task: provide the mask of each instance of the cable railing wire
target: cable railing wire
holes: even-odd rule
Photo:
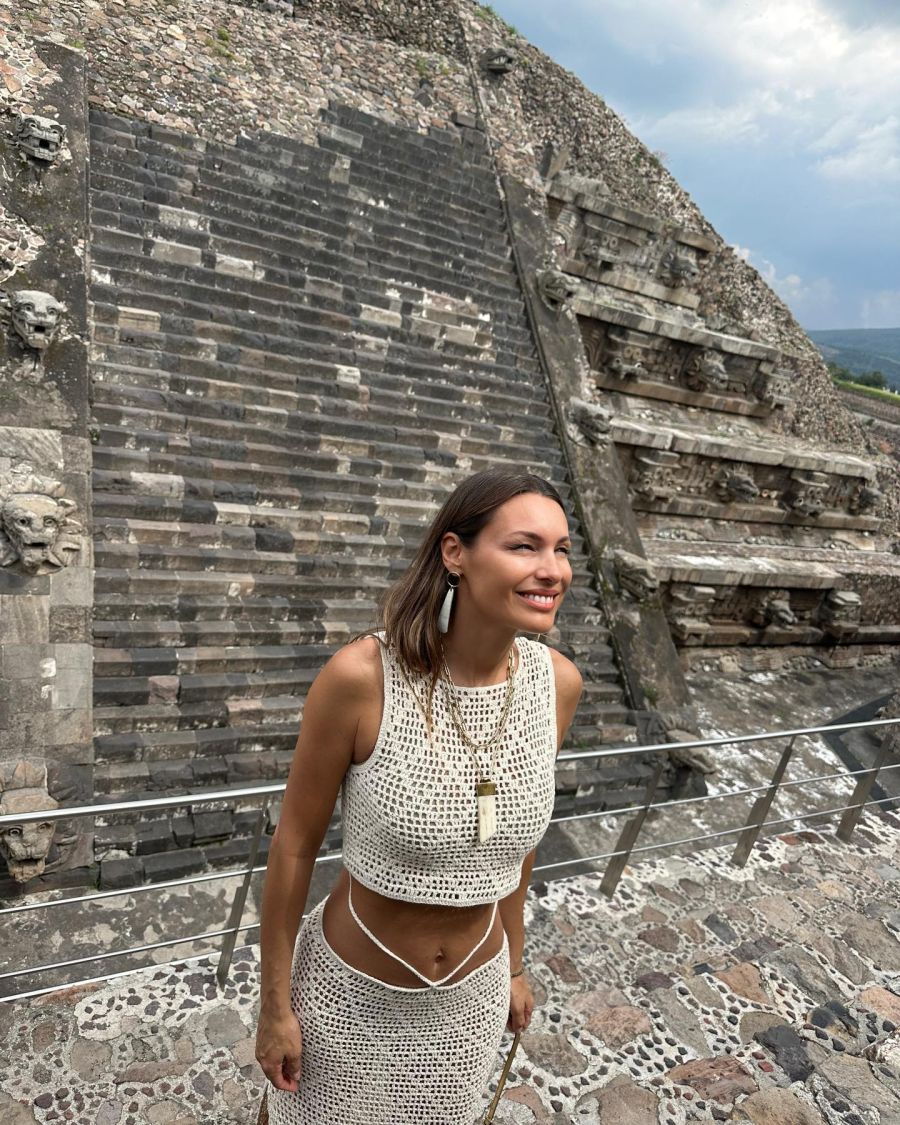
[[[890,762],[886,738],[872,767],[786,781],[782,779],[797,739],[827,733],[884,728],[900,724],[900,717],[723,737],[686,742],[628,746],[560,754],[558,763],[625,756],[657,754],[658,765],[641,804],[552,817],[551,823],[632,815],[621,834],[614,850],[591,856],[580,856],[534,867],[532,875],[607,861],[602,890],[612,896],[629,856],[741,835],[732,863],[745,863],[760,831],[843,813],[837,837],[848,841],[864,808],[900,802],[900,797],[871,798],[876,775],[900,767],[900,762]],[[251,878],[266,869],[255,860],[268,819],[268,801],[284,792],[286,782],[270,784],[104,803],[0,816],[0,828],[10,824],[165,810],[224,801],[261,801],[247,867],[48,900],[0,908],[0,918],[25,912],[91,903],[119,897],[236,878],[242,880],[233,900],[229,924],[219,929],[69,959],[0,973],[0,980],[9,980],[93,962],[133,956],[183,944],[224,938],[216,974],[221,986],[226,981],[237,935],[256,928],[259,922],[243,923],[242,914]],[[677,745],[679,749],[709,748],[775,740],[789,740],[770,783],[729,792],[652,802],[662,769],[662,755]],[[647,814],[684,806],[760,794],[743,826],[637,846],[635,842]],[[775,796],[783,789],[841,779],[858,778],[850,804],[769,820],[765,816]],[[135,970],[124,970],[64,985],[54,985],[0,997],[0,1003],[43,995],[61,988],[106,981]],[[339,850],[317,857],[316,864],[337,861],[343,854]],[[213,951],[162,963],[170,965],[210,956]]]

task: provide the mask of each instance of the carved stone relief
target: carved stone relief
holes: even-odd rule
[[[759,603],[750,616],[753,623],[763,628],[770,626],[785,628],[796,624],[798,620],[796,615],[791,608],[789,591],[785,590],[766,591],[761,597]]]
[[[0,829],[0,851],[6,861],[11,877],[17,882],[23,883],[40,875],[44,872],[55,829],[55,823],[50,820],[8,825]],[[58,807],[58,803],[50,796],[47,787],[47,769],[42,763],[20,760],[13,763],[8,762],[0,763],[0,815],[13,815]]]
[[[782,507],[799,515],[812,518],[820,515],[827,507],[825,495],[829,487],[829,478],[825,473],[809,470],[794,470],[791,474],[792,482],[782,495],[780,502]]]
[[[8,290],[0,293],[0,304],[8,311],[11,328],[23,344],[34,351],[39,352],[46,350],[51,344],[58,330],[64,306],[50,294],[40,290],[24,290],[12,291]]]
[[[760,489],[751,475],[724,465],[715,477],[714,488],[718,499],[724,503],[752,503],[760,497]]]
[[[764,405],[771,409],[783,408],[789,405],[793,400],[794,395],[795,377],[793,372],[787,369],[768,370],[766,366],[761,365],[752,384],[752,391],[756,398]]]
[[[862,604],[860,596],[853,591],[830,589],[824,599],[818,611],[818,622],[828,636],[837,641],[845,641],[854,635],[859,629]]]
[[[673,245],[663,254],[658,271],[658,275],[661,281],[670,288],[692,288],[697,285],[700,275],[700,270],[695,252]]]
[[[676,494],[679,463],[679,454],[664,450],[648,449],[637,453],[633,459],[629,483],[634,492],[646,500],[653,501],[663,501],[671,499]]]
[[[617,549],[612,552],[612,558],[618,583],[623,593],[635,601],[641,602],[655,594],[659,587],[659,582],[648,560],[621,549]]]
[[[703,349],[690,357],[684,368],[684,383],[691,390],[709,393],[724,393],[729,387],[729,375],[722,355],[711,349]]]
[[[624,381],[643,375],[646,370],[644,362],[647,341],[642,338],[642,334],[623,329],[622,330],[610,329],[607,334],[607,347],[603,370],[617,380]]]
[[[536,282],[538,293],[545,305],[553,312],[558,314],[568,310],[571,306],[577,291],[567,275],[558,270],[546,269],[537,273]]]
[[[19,114],[13,138],[17,146],[26,156],[44,163],[52,164],[60,158],[65,140],[65,127],[54,119],[33,114]]]
[[[685,645],[702,644],[710,628],[709,618],[716,595],[716,589],[711,586],[683,583],[675,583],[670,586],[667,613],[672,633],[676,640]]]
[[[568,434],[576,444],[599,446],[605,445],[608,441],[611,427],[611,415],[602,405],[573,397],[569,402],[567,410]]]
[[[861,482],[849,498],[849,511],[853,514],[870,514],[875,512],[879,507],[883,499],[884,495],[878,488],[866,482]]]
[[[517,54],[508,47],[498,47],[486,50],[481,57],[481,64],[484,70],[493,75],[501,76],[510,72],[515,66],[517,62]]]
[[[51,574],[69,565],[74,554],[82,549],[82,525],[72,518],[77,505],[63,495],[64,489],[61,483],[29,473],[11,472],[0,477],[0,567],[13,567],[28,575]]]

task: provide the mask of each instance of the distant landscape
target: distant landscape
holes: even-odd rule
[[[865,329],[812,331],[807,334],[818,347],[827,363],[843,368],[855,376],[879,371],[884,374],[888,386],[900,392],[900,328],[885,329]]]

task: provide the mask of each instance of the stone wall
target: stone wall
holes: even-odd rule
[[[86,151],[83,56],[62,46],[11,32],[6,35],[0,97],[0,329],[0,753],[0,813],[13,814],[58,803],[78,803],[92,797],[91,652],[92,558],[89,536],[91,448],[88,433],[85,259],[86,235]],[[0,838],[0,849],[16,882],[27,880],[45,869],[60,871],[91,861],[90,837],[80,825],[60,824],[55,835],[48,826],[31,826],[18,836],[7,829]]]

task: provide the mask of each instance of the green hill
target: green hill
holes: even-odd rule
[[[809,336],[818,347],[826,362],[837,363],[855,374],[861,374],[875,370],[883,372],[891,386],[900,389],[900,328],[883,329],[829,330],[808,332]]]

